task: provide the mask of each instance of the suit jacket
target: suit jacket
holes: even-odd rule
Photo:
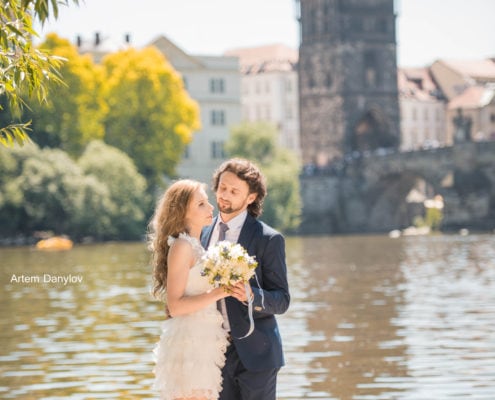
[[[266,224],[256,219],[248,213],[237,242],[244,247],[251,256],[255,256],[258,265],[255,271],[260,286],[259,288],[254,275],[249,282],[253,291],[254,297],[253,304],[254,308],[253,315],[255,327],[251,335],[242,339],[238,339],[247,333],[250,325],[247,305],[232,297],[227,297],[225,301],[234,345],[245,368],[252,371],[258,371],[275,368],[279,368],[284,365],[284,360],[281,339],[274,314],[282,314],[289,308],[290,298],[287,277],[287,270],[285,258],[285,240],[281,234]],[[212,224],[204,229],[201,236],[201,243],[207,249],[218,215]],[[264,300],[262,305],[262,292]]]

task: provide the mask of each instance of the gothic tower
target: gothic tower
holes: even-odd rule
[[[295,0],[299,10],[300,30],[299,71],[300,120],[302,156],[304,165],[313,164],[322,167],[351,153],[356,154],[383,148],[396,148],[399,143],[399,110],[397,80],[396,46],[394,0]]]

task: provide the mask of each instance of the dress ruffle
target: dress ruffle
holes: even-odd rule
[[[225,362],[225,353],[228,343],[226,333],[222,326],[223,319],[214,302],[207,307],[190,314],[170,318],[163,322],[160,340],[153,351],[156,365],[154,369],[155,379],[153,387],[160,392],[160,400],[171,400],[179,398],[204,397],[210,400],[217,400],[222,387],[221,369]],[[169,246],[176,240],[186,239],[192,246],[198,261],[190,270],[185,295],[192,295],[203,293],[212,288],[206,277],[201,276],[201,266],[199,261],[204,250],[198,240],[182,233],[178,238],[169,237]]]
[[[205,397],[212,400],[217,400],[222,387],[221,369],[225,362],[225,351],[228,344],[225,331],[222,327],[223,318],[216,309],[209,309],[188,315],[171,318],[165,321],[162,326],[162,333],[160,341],[154,349],[154,353],[156,365],[154,370],[155,376],[154,388],[160,392],[160,400],[170,400],[182,397]]]

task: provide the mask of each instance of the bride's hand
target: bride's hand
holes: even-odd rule
[[[228,297],[231,295],[230,288],[228,287],[221,286],[219,287],[214,289],[214,290],[218,296],[218,300]]]

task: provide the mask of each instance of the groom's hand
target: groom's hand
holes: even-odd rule
[[[231,288],[231,295],[238,300],[242,302],[247,302],[248,300],[249,299],[253,297],[253,294],[251,288],[249,284],[247,286],[247,294],[246,292],[246,288],[244,283],[243,282],[239,282],[233,286],[229,287]]]

